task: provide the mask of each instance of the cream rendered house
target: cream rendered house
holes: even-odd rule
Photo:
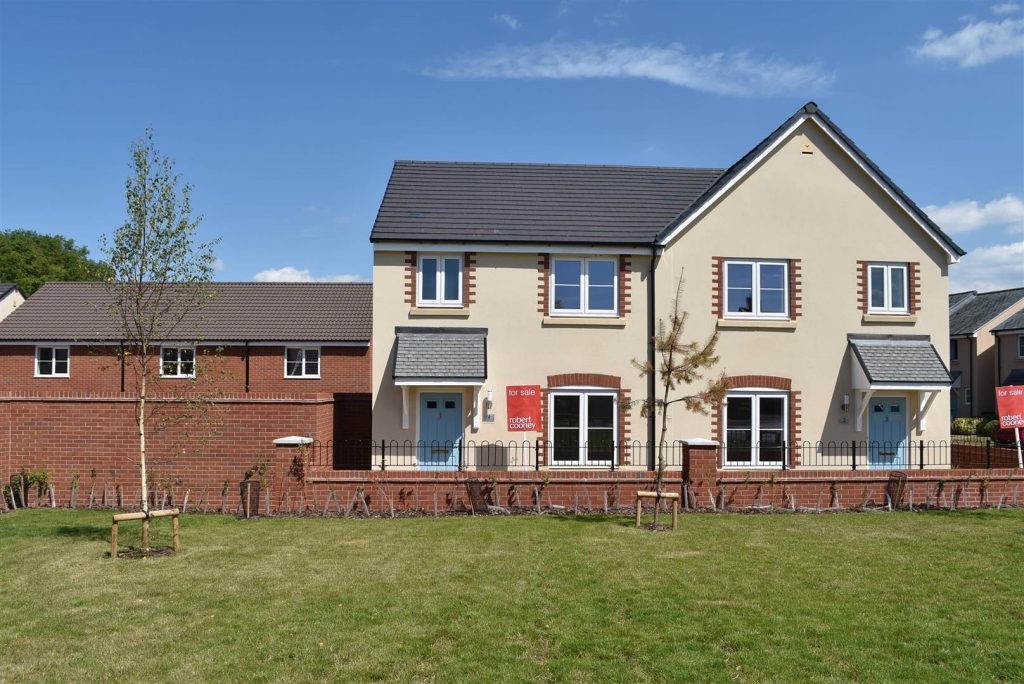
[[[719,330],[720,368],[733,386],[725,403],[709,417],[686,413],[680,406],[670,417],[670,439],[709,438],[723,443],[723,467],[782,468],[782,446],[823,441],[898,444],[949,439],[947,269],[964,253],[811,102],[728,169],[415,162],[396,163],[371,236],[374,252],[373,435],[398,451],[413,444],[416,467],[649,467],[655,425],[629,405],[656,389],[631,363],[649,357],[657,319],[667,317],[680,275],[685,279],[682,307],[691,314],[686,337],[699,340]],[[899,465],[907,450],[874,450],[879,467]],[[491,452],[469,458],[465,445],[487,443]],[[519,457],[522,444],[539,445],[536,461]],[[785,466],[810,467],[792,450]]]

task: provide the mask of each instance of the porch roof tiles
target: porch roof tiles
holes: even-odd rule
[[[465,383],[481,382],[487,378],[487,330],[483,328],[403,327],[396,327],[396,341],[395,362],[393,375],[396,382],[432,382]]]
[[[849,340],[856,357],[872,385],[951,385],[951,378],[949,372],[928,336],[904,335],[850,335]]]

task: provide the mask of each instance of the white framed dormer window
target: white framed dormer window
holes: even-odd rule
[[[731,318],[789,319],[789,291],[788,262],[776,260],[756,260],[726,259],[724,263],[725,277],[725,317]]]
[[[780,468],[783,463],[788,423],[788,393],[769,390],[737,390],[728,393],[724,410],[725,444],[723,463],[724,467],[757,468]]]
[[[51,377],[66,378],[70,376],[70,347],[38,346],[35,351],[35,377],[47,378]]]
[[[161,351],[161,377],[168,378],[195,378],[195,348],[190,346],[162,346]]]
[[[561,390],[550,390],[551,460],[551,465],[558,467],[609,467],[615,457],[615,446],[617,435],[617,394],[608,390],[574,389]]]
[[[552,260],[550,290],[552,294],[551,301],[551,315],[594,316],[617,316],[618,261],[614,258],[557,257]]]
[[[288,347],[285,351],[285,378],[320,378],[320,349],[316,347]]]
[[[907,274],[908,270],[906,263],[893,264],[877,263],[868,265],[869,295],[869,312],[887,314],[908,314]]]
[[[461,307],[463,303],[462,299],[463,285],[463,257],[459,255],[421,255],[419,258],[417,280],[417,305],[428,307]]]

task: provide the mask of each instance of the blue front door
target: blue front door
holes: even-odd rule
[[[458,468],[463,428],[462,423],[462,395],[457,393],[421,393],[419,401],[419,425],[420,441],[418,457],[420,470],[454,470]]]
[[[869,405],[869,467],[876,469],[891,469],[906,468],[908,463],[906,399],[897,397],[871,398]]]

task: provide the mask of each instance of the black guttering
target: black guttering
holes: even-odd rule
[[[656,377],[655,373],[656,355],[654,339],[656,334],[655,318],[656,314],[656,284],[655,273],[658,256],[658,247],[654,244],[651,249],[648,283],[647,330],[648,339],[647,360],[651,371],[647,376],[647,384],[648,406],[653,408],[656,394]],[[655,445],[656,427],[656,411],[649,409],[647,419],[647,437],[649,445]],[[654,465],[654,451],[652,448],[648,458],[650,467]]]

